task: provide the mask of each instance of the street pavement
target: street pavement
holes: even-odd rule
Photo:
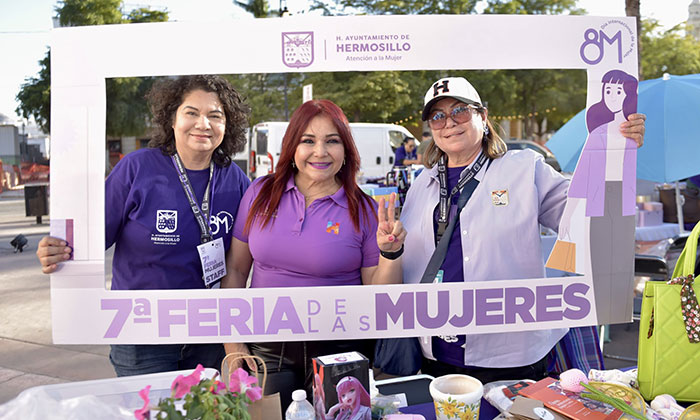
[[[25,217],[23,189],[0,192],[0,405],[14,398],[25,389],[42,385],[116,377],[108,359],[109,349],[108,345],[54,345],[52,340],[49,277],[41,273],[35,254],[39,238],[49,233],[49,218],[45,216],[41,225],[37,225],[36,217]],[[634,361],[618,359],[636,357],[638,323],[615,325],[610,328],[610,342],[606,343],[604,348],[606,368],[611,369],[636,365]],[[23,234],[29,241],[23,253],[14,253],[10,242],[17,234]]]
[[[109,347],[105,345],[54,345],[52,340],[49,277],[41,272],[35,253],[39,240],[49,232],[49,217],[43,216],[41,225],[37,225],[36,217],[26,217],[23,191],[21,188],[0,193],[0,405],[14,398],[23,390],[40,385],[115,377],[114,372],[109,362]],[[29,241],[22,253],[14,253],[10,242],[17,234],[23,234]]]

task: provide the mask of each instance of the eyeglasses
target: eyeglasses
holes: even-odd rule
[[[456,123],[459,124],[465,123],[470,121],[472,117],[472,111],[480,112],[481,108],[466,105],[453,108],[448,116]],[[430,127],[435,130],[444,128],[448,117],[444,111],[434,111],[429,115],[428,122]]]

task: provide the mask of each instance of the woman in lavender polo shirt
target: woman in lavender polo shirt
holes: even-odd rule
[[[432,130],[434,142],[428,146],[423,158],[426,169],[416,179],[409,190],[404,205],[401,218],[408,232],[405,255],[402,262],[404,283],[418,283],[436,246],[439,224],[451,218],[441,216],[441,209],[445,215],[454,214],[461,184],[468,176],[479,182],[466,205],[460,213],[438,276],[445,282],[479,281],[524,278],[543,278],[545,273],[540,248],[540,223],[556,230],[564,209],[569,182],[545,163],[541,156],[529,150],[506,152],[506,145],[495,132],[488,118],[488,112],[475,88],[464,78],[447,77],[439,80],[428,89],[424,99],[423,120],[427,120]],[[423,354],[422,372],[436,376],[452,373],[468,374],[484,382],[517,378],[540,379],[547,374],[545,357],[567,330],[542,330],[542,331],[430,337],[421,338]],[[641,144],[644,131],[644,115],[633,114],[621,126],[621,134]]]
[[[233,261],[229,263],[227,275],[221,287],[245,287],[250,270],[254,266],[251,287],[301,287],[399,283],[401,279],[400,258],[406,233],[400,221],[394,219],[394,212],[386,210],[383,199],[379,206],[357,186],[355,178],[360,166],[359,155],[354,143],[347,118],[338,106],[327,100],[312,100],[301,105],[293,114],[283,140],[279,161],[274,174],[255,181],[244,195],[236,219],[232,243]],[[226,344],[227,353],[240,351],[253,353],[266,361],[268,373],[266,393],[281,392],[283,408],[289,404],[292,389],[306,388],[310,395],[313,373],[311,357],[354,350],[370,357],[373,353],[373,340],[336,341],[314,341],[306,342]],[[395,197],[391,198],[388,208],[393,209]]]

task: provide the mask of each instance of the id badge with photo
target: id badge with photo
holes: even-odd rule
[[[226,274],[225,248],[222,237],[214,240],[197,246],[198,251],[203,271],[203,279],[206,287],[211,288],[223,278]]]

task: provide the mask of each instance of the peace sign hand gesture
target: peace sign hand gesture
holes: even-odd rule
[[[381,251],[388,252],[394,252],[400,250],[405,240],[407,233],[400,220],[395,219],[395,213],[396,193],[392,193],[389,199],[387,208],[385,199],[381,198],[379,202],[378,215],[377,243]]]

